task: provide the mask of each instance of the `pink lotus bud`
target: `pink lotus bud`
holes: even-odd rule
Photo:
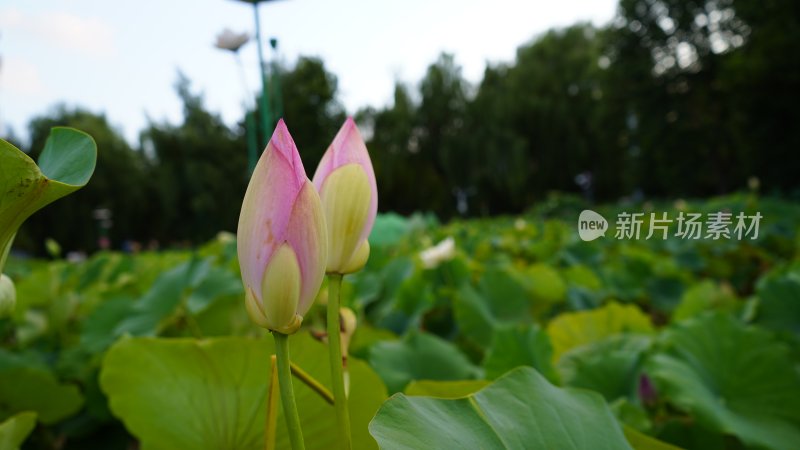
[[[650,407],[654,406],[657,402],[658,398],[658,394],[655,387],[650,378],[645,374],[641,374],[639,381],[638,392],[641,400],[646,406]]]
[[[376,217],[378,196],[375,176],[366,146],[352,118],[348,118],[336,136],[320,162],[312,181],[320,194],[326,219],[329,245],[327,267],[327,273],[351,273],[360,270],[367,261],[369,254],[368,238]]]
[[[239,220],[237,245],[242,277],[245,287],[247,310],[252,320],[260,326],[286,334],[291,334],[297,330],[318,292],[325,273],[328,246],[324,215],[319,195],[306,175],[296,147],[282,119],[256,166],[245,194]]]

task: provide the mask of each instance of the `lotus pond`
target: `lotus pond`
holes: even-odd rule
[[[798,259],[800,208],[795,204],[742,194],[699,202],[628,205],[627,210],[758,211],[764,216],[757,240],[614,239],[611,235],[587,243],[578,238],[576,220],[584,205],[575,198],[553,196],[524,216],[440,223],[428,216],[380,215],[370,238],[372,252],[365,270],[344,278],[342,300],[358,318],[356,331],[343,337],[349,343],[348,384],[354,449],[495,448],[689,449],[800,449],[800,266]],[[267,421],[273,344],[266,331],[252,325],[245,310],[234,235],[223,233],[197,250],[134,253],[100,252],[81,262],[10,257],[5,271],[17,284],[17,306],[12,317],[0,320],[0,448],[49,449],[253,449],[290,447],[281,413]],[[297,336],[290,341],[293,362],[325,386],[330,378],[324,340],[327,288],[323,288]],[[336,424],[332,405],[308,384],[297,380],[294,385],[307,448],[328,449],[336,446]],[[613,218],[623,207],[607,206],[596,211]],[[265,442],[265,427],[276,426],[276,442]]]

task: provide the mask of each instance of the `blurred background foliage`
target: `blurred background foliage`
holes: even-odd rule
[[[798,198],[799,140],[793,126],[800,122],[796,95],[800,88],[800,46],[800,3],[784,1],[736,1],[620,0],[617,18],[603,29],[584,24],[552,30],[519,47],[515,61],[487,66],[482,80],[474,86],[464,79],[457,60],[445,53],[430,65],[423,79],[415,84],[398,83],[389,106],[346,112],[338,98],[336,78],[319,58],[304,57],[281,69],[283,114],[299,147],[307,171],[312,171],[347,113],[355,115],[367,139],[379,183],[382,211],[432,211],[442,218],[518,213],[544,200],[549,191],[578,192],[591,202],[625,198],[706,197],[757,186],[762,193]],[[29,153],[39,152],[50,127],[57,124],[78,127],[94,136],[100,149],[96,174],[88,187],[31,218],[18,235],[17,248],[42,254],[45,238],[52,238],[71,249],[96,250],[98,228],[77,220],[51,225],[68,210],[71,217],[90,217],[95,209],[108,208],[113,214],[109,238],[115,248],[130,240],[171,246],[204,242],[220,230],[235,230],[239,205],[248,179],[244,119],[231,129],[207,106],[186,77],[178,73],[175,91],[185,104],[182,124],[151,122],[134,145],[126,142],[104,115],[62,105],[31,121]]]

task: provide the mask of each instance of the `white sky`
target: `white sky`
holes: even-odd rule
[[[214,48],[215,36],[225,27],[241,32],[255,29],[251,5],[231,0],[4,0],[0,6],[0,136],[9,125],[20,136],[27,136],[27,121],[61,101],[102,113],[134,143],[140,130],[146,126],[148,117],[156,121],[180,121],[182,108],[173,87],[178,68],[192,81],[193,89],[203,91],[208,109],[219,112],[230,125],[241,117],[244,91],[232,54]],[[454,53],[468,81],[479,82],[486,64],[512,61],[517,47],[548,29],[588,20],[600,26],[613,18],[617,0],[514,1],[424,0],[385,1],[377,0],[284,0],[260,5],[263,38],[278,37],[280,58],[291,63],[300,55],[321,56],[327,68],[339,78],[340,98],[350,114],[365,105],[380,106],[390,103],[395,80],[416,84],[441,51]],[[257,49],[253,41],[240,50],[251,90],[257,86]]]

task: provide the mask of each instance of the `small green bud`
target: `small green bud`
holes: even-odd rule
[[[59,258],[61,255],[61,251],[62,251],[61,247],[57,241],[51,238],[47,238],[45,241],[45,247],[48,254],[53,258]]]
[[[16,290],[13,282],[6,274],[0,274],[0,318],[11,314],[15,308],[16,302]]]

